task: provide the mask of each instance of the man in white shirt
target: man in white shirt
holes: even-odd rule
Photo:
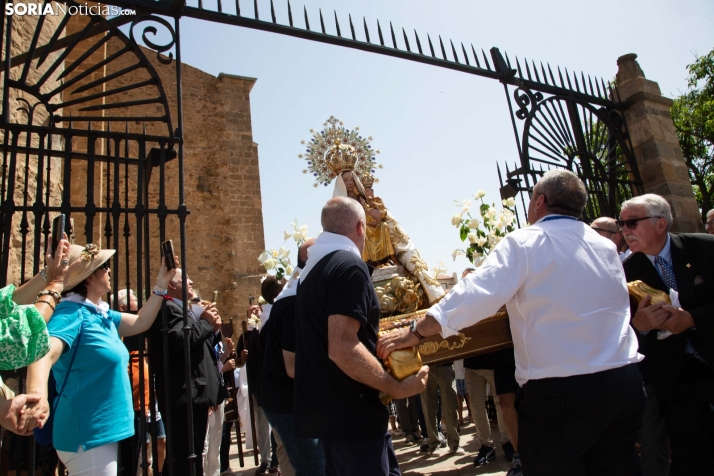
[[[546,172],[534,188],[527,216],[533,225],[509,234],[499,243],[481,266],[458,284],[445,298],[433,307],[409,329],[393,332],[381,338],[378,344],[378,355],[383,359],[393,350],[415,345],[425,336],[439,333],[447,337],[494,314],[505,301],[509,314],[516,361],[516,379],[522,388],[516,403],[519,415],[519,449],[524,474],[531,476],[576,476],[581,475],[634,476],[640,471],[635,449],[636,435],[641,423],[644,401],[643,383],[636,364],[642,358],[637,352],[637,339],[630,325],[630,308],[624,273],[614,244],[578,220],[587,200],[586,188],[576,175],[563,169]]]

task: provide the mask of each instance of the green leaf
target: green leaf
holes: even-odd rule
[[[467,236],[468,236],[469,230],[468,226],[464,224],[463,223],[460,229],[460,237],[462,242],[466,240]]]

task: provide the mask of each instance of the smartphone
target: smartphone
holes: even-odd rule
[[[53,257],[65,230],[66,226],[66,216],[63,214],[61,214],[53,220],[52,230],[52,234],[51,253]]]
[[[168,270],[174,269],[175,267],[174,250],[172,240],[167,240],[161,244],[162,253],[165,259],[166,266]]]

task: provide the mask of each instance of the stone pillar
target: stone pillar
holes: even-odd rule
[[[669,202],[672,209],[674,221],[672,231],[679,232],[704,232],[698,205],[694,197],[691,183],[670,112],[672,100],[662,96],[658,84],[646,78],[636,59],[637,54],[627,54],[617,59],[618,71],[616,79],[621,101],[628,103],[624,113],[636,159],[645,192],[659,194]]]

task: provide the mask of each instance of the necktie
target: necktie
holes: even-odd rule
[[[671,289],[678,291],[676,280],[671,266],[665,259],[660,256],[655,256],[655,264],[657,264],[661,272],[662,278],[666,286]],[[703,358],[698,353],[688,338],[687,337],[686,342],[685,354],[691,355],[700,361],[705,362]]]
[[[669,263],[665,259],[660,256],[655,256],[655,262],[659,267],[664,282],[668,288],[678,291],[676,280],[672,269]]]

